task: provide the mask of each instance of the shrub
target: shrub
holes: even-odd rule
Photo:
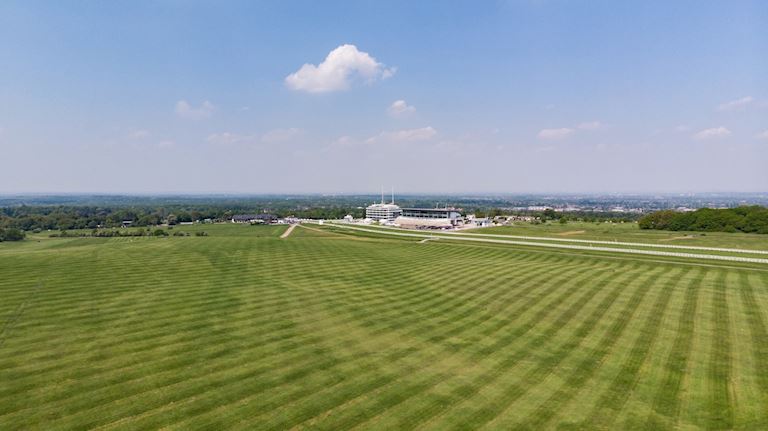
[[[9,229],[0,229],[0,241],[19,241],[25,239],[25,234],[22,230],[11,228]]]

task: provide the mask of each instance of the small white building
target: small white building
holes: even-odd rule
[[[344,222],[351,223],[355,220],[354,219],[352,215],[348,214],[347,215],[343,217]]]

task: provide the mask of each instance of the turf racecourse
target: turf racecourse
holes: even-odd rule
[[[768,429],[768,267],[628,256],[620,258],[585,252],[375,236],[320,227],[295,229],[288,238],[279,238],[287,227],[204,226],[211,236],[155,238],[43,238],[0,246],[0,429],[316,429],[320,430],[363,429]]]

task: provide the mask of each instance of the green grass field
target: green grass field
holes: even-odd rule
[[[288,238],[279,239],[286,226],[207,225],[176,228],[209,232],[209,237],[48,238],[43,233],[21,243],[0,243],[0,430],[59,429],[404,429],[768,429],[768,266],[639,257],[490,244],[429,241],[345,232],[326,227],[296,228]],[[733,234],[708,234],[694,245],[767,249],[765,240]],[[486,230],[482,232],[546,236],[585,228],[567,225]],[[642,232],[627,226],[618,239],[628,241],[656,241],[672,233]]]
[[[570,222],[563,225],[556,222],[537,225],[524,222],[517,222],[510,226],[505,226],[468,230],[468,232],[549,237],[567,239],[578,239],[635,242],[657,244],[732,248],[768,250],[768,235],[736,233],[640,230],[636,223],[600,223]]]

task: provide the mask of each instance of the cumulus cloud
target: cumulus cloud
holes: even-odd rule
[[[572,135],[576,131],[571,128],[556,128],[554,129],[542,129],[537,135],[538,138],[544,140],[557,140],[564,139]]]
[[[275,129],[270,131],[261,136],[261,141],[267,143],[277,143],[289,141],[294,138],[300,135],[302,131],[297,128],[290,128],[286,129]]]
[[[366,52],[359,51],[355,45],[347,44],[338,47],[331,51],[319,65],[305,64],[297,71],[285,77],[285,85],[292,90],[314,93],[321,93],[345,90],[349,88],[354,79],[359,79],[369,83],[381,79],[389,78],[395,73],[396,69],[388,68]]]
[[[397,100],[392,103],[388,109],[389,114],[394,117],[398,117],[413,113],[416,110],[415,107],[408,105],[405,100]]]
[[[766,130],[756,135],[757,138],[760,139],[764,140],[768,140],[768,130]]]
[[[426,141],[431,139],[437,135],[437,130],[430,126],[420,128],[399,130],[395,131],[383,132],[366,140],[367,143],[386,142],[409,142]]]
[[[599,121],[592,121],[590,122],[584,122],[578,125],[577,128],[581,130],[597,130],[602,128],[605,126]]]
[[[718,106],[717,111],[731,111],[743,108],[753,103],[755,99],[751,96],[747,96],[742,98],[722,103]]]
[[[719,127],[706,129],[700,131],[693,136],[695,139],[700,140],[719,138],[727,136],[731,134],[730,130],[722,126]]]
[[[185,100],[179,100],[175,106],[175,112],[180,118],[191,119],[203,119],[210,118],[213,114],[216,108],[211,102],[205,101],[198,107],[194,107]]]

